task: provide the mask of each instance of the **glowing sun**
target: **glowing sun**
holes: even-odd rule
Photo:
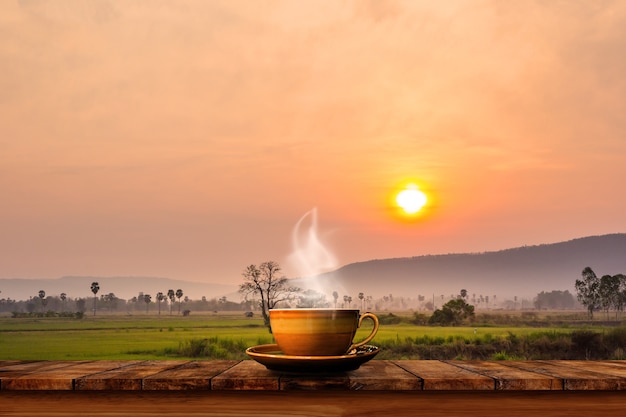
[[[420,190],[419,190],[417,186],[413,184],[408,184],[406,188],[398,193],[396,197],[396,203],[405,213],[410,215],[418,213],[425,205],[428,200],[426,194]]]

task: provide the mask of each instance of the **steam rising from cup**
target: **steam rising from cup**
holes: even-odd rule
[[[337,261],[335,257],[324,245],[321,241],[318,235],[318,231],[317,208],[313,208],[301,217],[294,227],[292,234],[293,251],[288,259],[301,277],[309,277],[337,267]]]

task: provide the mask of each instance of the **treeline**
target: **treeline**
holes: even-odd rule
[[[173,301],[168,298],[158,301],[151,298],[147,303],[144,293],[127,300],[116,297],[114,293],[107,293],[98,297],[80,298],[74,298],[55,296],[46,296],[42,298],[35,296],[27,300],[18,301],[10,299],[0,299],[0,312],[12,313],[13,317],[39,316],[56,317],[62,316],[82,318],[85,313],[92,314],[94,307],[98,313],[136,313],[162,315],[176,315],[196,311],[252,311],[253,307],[251,302],[233,302],[224,297],[208,299],[204,297],[199,300],[192,300],[186,297]]]
[[[563,310],[574,309],[580,307],[575,298],[569,291],[554,290],[554,291],[547,292],[543,291],[537,295],[533,301],[534,307],[539,310],[545,309],[554,310]]]
[[[40,314],[78,312],[93,312],[95,299],[95,307],[98,312],[111,313],[117,312],[159,314],[177,314],[186,311],[258,311],[258,303],[253,300],[234,302],[225,297],[205,298],[193,300],[186,296],[172,301],[169,297],[154,298],[143,293],[129,299],[118,298],[114,293],[107,293],[94,297],[86,297],[72,298],[64,296],[46,296],[42,298],[37,295],[27,300],[0,299],[0,312]],[[369,296],[353,300],[349,296],[350,305],[342,299],[328,301],[323,295],[309,291],[304,292],[298,307],[353,307],[374,311],[400,311],[415,308],[422,311],[433,311],[433,305],[429,302],[424,303],[423,296],[417,305],[411,303],[412,299],[404,297],[395,297],[391,294],[374,300]],[[543,291],[534,298],[532,305],[537,310],[553,310],[576,309],[581,307],[572,294],[568,291]],[[494,305],[490,307],[506,310],[520,310],[521,303],[511,304],[503,308]],[[447,300],[455,300],[458,296],[451,295]]]
[[[590,267],[585,267],[582,272],[582,279],[575,280],[575,286],[579,300],[587,309],[589,315],[592,319],[594,311],[605,311],[608,320],[610,310],[614,311],[616,319],[619,312],[623,311],[626,304],[626,275],[622,274],[610,275],[604,275],[600,279]]]

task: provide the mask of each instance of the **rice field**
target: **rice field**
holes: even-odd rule
[[[248,318],[238,313],[213,313],[197,314],[186,317],[175,315],[110,315],[86,316],[82,319],[75,319],[55,317],[47,318],[13,318],[9,316],[0,316],[0,360],[72,360],[135,359],[148,360],[171,359],[213,358],[246,359],[245,349],[250,346],[273,343],[273,338],[264,326],[261,317]],[[537,333],[539,329],[524,326],[450,327],[417,326],[406,322],[395,324],[381,324],[377,336],[369,343],[381,347],[380,358],[415,358],[410,354],[393,352],[397,348],[404,352],[408,345],[417,343],[436,344],[456,343],[461,345],[482,344],[505,338],[530,336]],[[581,328],[569,324],[540,329],[548,338],[570,333]],[[366,321],[363,328],[358,331],[355,340],[363,339],[371,330],[370,322]]]
[[[31,360],[41,359],[46,360],[149,359],[170,359],[174,357],[185,359],[177,354],[181,344],[193,339],[218,338],[226,340],[235,340],[242,345],[253,345],[272,342],[272,337],[264,327],[261,319],[246,318],[242,315],[198,315],[186,317],[165,315],[161,316],[138,316],[103,315],[87,317],[80,320],[59,318],[20,318],[0,317],[0,359]]]

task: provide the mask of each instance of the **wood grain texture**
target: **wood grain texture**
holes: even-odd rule
[[[392,361],[396,364],[422,380],[423,390],[495,390],[495,380],[491,377],[467,370],[457,366],[436,360],[402,360],[398,361]]]
[[[143,379],[143,390],[211,390],[211,379],[217,375],[221,374],[239,363],[239,361],[225,360],[216,360],[214,361],[193,361],[174,368],[167,369],[154,375],[149,376]]]
[[[81,377],[75,380],[75,390],[143,390],[143,379],[163,371],[183,366],[187,362],[181,361],[167,361],[144,361],[132,363],[128,363],[121,367],[107,371],[102,372]]]
[[[425,391],[417,393],[409,391],[395,392],[367,391],[220,391],[207,395],[206,391],[43,391],[39,392],[17,391],[8,391],[0,395],[0,414],[4,417],[96,417],[129,416],[154,417],[227,416],[233,417],[246,416],[268,417],[297,416],[375,416],[412,417],[417,416],[440,417],[460,416],[467,417],[526,417],[530,416],[551,417],[611,417],[624,415],[624,396],[622,392],[608,391],[480,391]]]
[[[248,390],[252,391],[259,390],[279,390],[279,374],[269,370],[261,364],[251,360],[244,360],[211,380],[211,388],[214,390]]]
[[[348,373],[350,381],[349,389],[354,390],[369,390],[392,391],[421,391],[423,388],[423,381],[411,373],[391,361],[381,361],[373,360],[364,364],[358,369]]]
[[[432,391],[626,391],[626,363],[622,361],[499,361],[371,360],[354,371],[338,372],[298,373],[272,371],[254,360],[234,361],[209,361],[167,360],[156,361],[0,361],[0,393],[12,391],[101,391],[174,391],[178,390],[193,391],[381,391],[389,392],[406,391],[414,392]]]
[[[486,376],[495,380],[495,390],[551,390],[555,389],[559,390],[563,390],[563,382],[561,378],[530,371],[505,365],[505,362],[493,361],[446,361],[445,362],[478,374]]]
[[[563,390],[621,390],[626,389],[624,385],[624,379],[613,375],[587,369],[583,367],[571,365],[567,363],[559,364],[552,361],[542,361],[516,361],[506,362],[505,365],[558,378],[563,380]]]
[[[110,370],[119,368],[130,363],[127,361],[92,361],[82,362],[78,362],[63,362],[49,363],[50,366],[41,366],[36,369],[32,369],[15,373],[8,372],[14,376],[2,376],[2,384],[1,388],[4,390],[74,390],[75,379],[87,375],[96,374]]]

